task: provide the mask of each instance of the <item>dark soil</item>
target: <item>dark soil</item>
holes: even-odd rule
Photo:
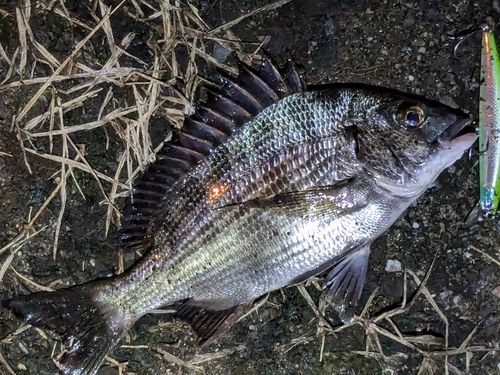
[[[428,97],[477,115],[479,79],[480,40],[475,36],[464,46],[461,59],[453,57],[454,41],[448,36],[490,16],[500,20],[498,1],[345,1],[295,0],[277,10],[252,17],[233,28],[234,33],[244,41],[255,42],[266,36],[272,36],[265,49],[279,63],[291,56],[301,69],[306,83],[355,82],[383,86]],[[441,176],[439,188],[432,189],[404,214],[389,231],[374,243],[362,303],[366,301],[375,288],[379,288],[370,312],[374,314],[402,302],[404,273],[385,272],[387,259],[396,259],[423,278],[436,255],[436,260],[427,285],[437,304],[449,321],[449,346],[459,346],[478,323],[478,328],[469,344],[496,349],[499,344],[499,293],[492,292],[500,285],[499,268],[468,247],[472,245],[498,259],[500,237],[498,220],[488,220],[468,229],[463,224],[465,217],[475,204],[478,194],[476,154],[469,161],[466,156]],[[196,372],[168,361],[151,348],[160,348],[188,362],[196,355],[215,353],[221,357],[201,364],[206,374],[416,374],[422,361],[421,354],[382,336],[381,344],[387,360],[366,357],[352,352],[365,350],[365,335],[362,326],[355,326],[325,338],[322,362],[320,356],[322,337],[316,334],[317,317],[294,286],[272,294],[259,312],[240,322],[215,344],[205,349],[198,348],[191,330],[167,314],[146,316],[135,325],[122,344],[142,348],[117,348],[111,356],[120,362],[127,362],[126,373],[147,374],[194,373]],[[108,239],[104,238],[104,207],[100,205],[100,191],[91,176],[78,174],[88,200],[83,201],[76,188],[70,189],[57,260],[52,259],[53,231],[43,232],[24,246],[12,264],[17,271],[41,284],[56,288],[83,282],[116,271],[118,253],[113,243],[114,229]],[[10,118],[34,92],[29,88],[0,98],[0,150],[13,156],[0,156],[0,248],[17,235],[28,219],[30,207],[36,210],[56,185],[49,178],[59,167],[33,157],[29,158],[34,174],[27,173],[17,138],[10,130]],[[5,359],[18,374],[55,374],[57,370],[51,358],[51,351],[60,352],[60,344],[32,328],[11,337],[21,322],[0,308],[0,349]],[[393,319],[403,334],[445,336],[444,323],[423,296],[408,312]],[[198,3],[207,22],[216,27],[268,2],[259,0],[250,1],[222,0]],[[75,135],[74,142],[86,144],[88,157],[94,167],[104,171],[117,161],[116,147],[104,148],[106,139],[102,130]],[[448,357],[448,361],[464,374],[495,374],[499,372],[500,359],[497,351],[473,353],[468,367],[465,354]],[[81,38],[62,26],[40,21],[37,32],[47,48],[63,57],[72,50],[64,41]],[[4,298],[31,291],[8,270],[0,289]],[[15,48],[15,24],[0,17],[0,42],[9,52]],[[55,224],[60,203],[56,199],[43,214],[39,225]],[[137,30],[143,43],[154,37],[145,25],[123,25],[115,30]],[[76,124],[83,115],[95,116],[99,108],[99,99],[74,114]],[[434,357],[436,374],[445,373],[444,357]],[[333,326],[341,323],[330,308],[325,315]],[[116,369],[104,365],[99,374],[117,374]],[[310,285],[309,292],[316,302],[320,294]],[[105,61],[107,52],[97,49],[93,52]],[[69,11],[84,12],[75,1]],[[0,80],[5,75],[5,65],[0,59]],[[132,53],[140,56],[141,46],[139,42]],[[409,291],[415,291],[415,282],[408,281]],[[389,323],[379,323],[391,331]],[[0,373],[8,373],[0,364]]]

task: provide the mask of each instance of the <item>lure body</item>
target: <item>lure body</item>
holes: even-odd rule
[[[480,152],[479,161],[480,198],[479,203],[481,210],[485,216],[492,216],[496,215],[498,209],[500,198],[500,61],[494,36],[490,27],[485,25],[482,29],[481,79],[479,107],[479,150]]]

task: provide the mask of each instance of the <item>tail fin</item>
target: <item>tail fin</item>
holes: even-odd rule
[[[112,314],[112,310],[93,299],[95,287],[95,283],[89,283],[81,286],[77,286],[52,292],[41,292],[23,296],[19,296],[2,302],[3,307],[11,310],[14,314],[33,326],[47,328],[56,332],[67,338],[76,338],[73,344],[60,360],[60,370],[62,374],[73,375],[95,375],[107,354],[115,347],[130,325]]]

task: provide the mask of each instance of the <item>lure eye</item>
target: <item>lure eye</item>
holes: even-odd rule
[[[397,120],[400,124],[413,127],[419,127],[425,120],[425,114],[422,108],[418,106],[413,106],[409,107],[405,107],[398,110],[397,116]]]

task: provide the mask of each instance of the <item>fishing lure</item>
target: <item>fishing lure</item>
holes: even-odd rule
[[[482,36],[481,71],[481,79],[479,105],[479,118],[478,122],[479,134],[479,171],[480,193],[479,206],[484,216],[495,216],[498,210],[500,199],[500,61],[495,39],[494,35],[491,28],[486,24],[481,26]]]
[[[483,217],[494,217],[497,213],[500,201],[500,61],[495,39],[492,29],[488,24],[482,24],[479,30],[469,34],[457,43],[455,47],[455,56],[457,56],[457,48],[465,38],[477,32],[481,32],[482,44],[480,79],[479,116],[478,120],[479,146],[479,202],[469,215],[466,222],[469,226]]]

